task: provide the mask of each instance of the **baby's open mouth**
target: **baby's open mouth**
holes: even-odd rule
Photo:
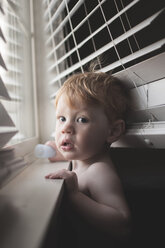
[[[64,142],[63,145],[63,146],[67,146],[71,143]]]
[[[67,151],[73,148],[73,144],[72,143],[68,141],[64,141],[63,143],[62,141],[62,146],[61,146],[63,150]]]

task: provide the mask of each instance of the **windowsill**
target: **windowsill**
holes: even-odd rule
[[[55,210],[58,212],[58,208],[62,199],[64,182],[63,180],[54,180],[44,179],[45,175],[49,173],[59,169],[68,167],[68,162],[61,162],[51,163],[46,159],[44,160],[38,160],[33,163],[27,167],[14,178],[6,185],[0,190],[0,237],[0,248],[9,248],[13,247],[22,248],[22,247],[27,248],[31,247],[35,248],[39,248],[42,243],[43,239],[45,238],[46,232],[50,223],[51,217]]]

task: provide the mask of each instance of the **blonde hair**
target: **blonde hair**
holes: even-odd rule
[[[87,104],[93,105],[97,105],[102,106],[108,119],[112,121],[119,119],[126,119],[127,112],[129,104],[129,98],[127,90],[124,86],[120,80],[113,76],[106,73],[99,72],[88,72],[76,74],[67,79],[57,93],[55,101],[55,105],[57,106],[60,97],[64,92],[68,100],[68,103],[72,106],[76,106],[76,101],[82,100]]]

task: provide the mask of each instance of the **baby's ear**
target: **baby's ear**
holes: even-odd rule
[[[107,137],[107,142],[111,144],[119,139],[121,136],[125,131],[125,124],[124,120],[119,120],[115,121],[111,126],[110,124],[108,139]]]

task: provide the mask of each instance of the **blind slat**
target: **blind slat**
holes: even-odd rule
[[[0,55],[0,66],[1,66],[7,71],[8,70],[5,63],[3,58],[1,54]]]
[[[17,115],[17,110],[21,109],[20,108],[20,106],[21,102],[17,101],[3,101],[3,106],[6,107],[4,108],[8,110],[8,114],[10,114],[10,116],[12,119],[14,123],[16,118],[15,117],[13,118],[11,117],[15,115],[16,117]]]
[[[133,86],[132,82],[134,81],[137,87],[151,82],[154,81],[164,78],[165,70],[164,71],[165,59],[165,53],[160,53],[162,54],[157,55],[131,67],[126,69],[127,70],[124,69],[115,74],[114,75],[125,82],[129,88],[133,88]]]
[[[5,84],[6,86],[10,86],[14,87],[14,89],[21,87],[22,84],[17,81],[16,83],[16,81],[11,79],[12,78],[6,78],[5,80]]]
[[[10,100],[11,99],[5,86],[1,77],[0,78],[0,97],[4,98],[2,99]]]
[[[17,94],[14,94],[13,92],[11,93],[10,94],[11,100],[14,101],[20,101],[21,102],[22,101],[22,97]]]
[[[21,34],[21,33],[18,27],[16,27],[8,23],[4,23],[3,25],[4,29],[7,29],[13,32],[14,33],[18,34],[17,35]]]
[[[0,37],[2,38],[5,43],[6,43],[6,40],[1,28],[0,26]]]
[[[164,121],[165,111],[165,105],[160,105],[162,106],[158,106],[151,108],[151,107],[146,109],[136,110],[130,113],[128,124],[129,122],[132,123],[136,123],[149,122],[147,121],[153,119],[153,115],[155,117],[154,119],[161,121],[159,122]]]
[[[147,84],[148,85],[138,87],[139,95],[136,88],[130,90],[131,96],[132,94],[132,99],[134,99],[134,108],[137,110],[142,110],[159,106],[164,105],[165,105],[165,79],[162,79],[155,82]],[[143,97],[143,102],[142,100]]]
[[[13,40],[15,39],[8,38],[8,44],[11,46],[15,46],[20,49],[23,47],[21,42],[17,41],[19,40]]]
[[[164,149],[165,145],[165,122],[154,123],[154,121],[149,127],[148,122],[144,123],[141,123],[132,125],[128,130],[126,135],[123,137],[118,141],[112,144],[112,147],[125,147],[125,146],[129,147],[133,147],[148,148],[146,147],[153,148]]]
[[[120,61],[118,61],[112,64],[101,69],[102,72],[106,72],[111,70],[121,65],[121,62],[124,66],[124,64],[130,62],[131,60],[135,60],[135,59],[145,55],[146,54],[150,53],[160,48],[164,45],[165,41],[165,39],[163,39],[159,41],[138,51],[124,58],[120,59]]]
[[[13,73],[21,75],[22,73],[22,72],[19,68],[15,68],[13,64],[8,64],[8,71],[12,73],[13,71]],[[15,65],[18,65],[16,63],[15,61]]]
[[[3,131],[3,133],[0,129],[0,148],[1,148],[8,143],[8,142],[18,131],[17,130],[9,131]]]
[[[1,3],[0,4],[0,10],[2,14],[5,14],[4,9]]]
[[[0,111],[1,115],[0,122],[0,126],[15,126],[13,122],[5,109],[1,103],[0,101]]]

